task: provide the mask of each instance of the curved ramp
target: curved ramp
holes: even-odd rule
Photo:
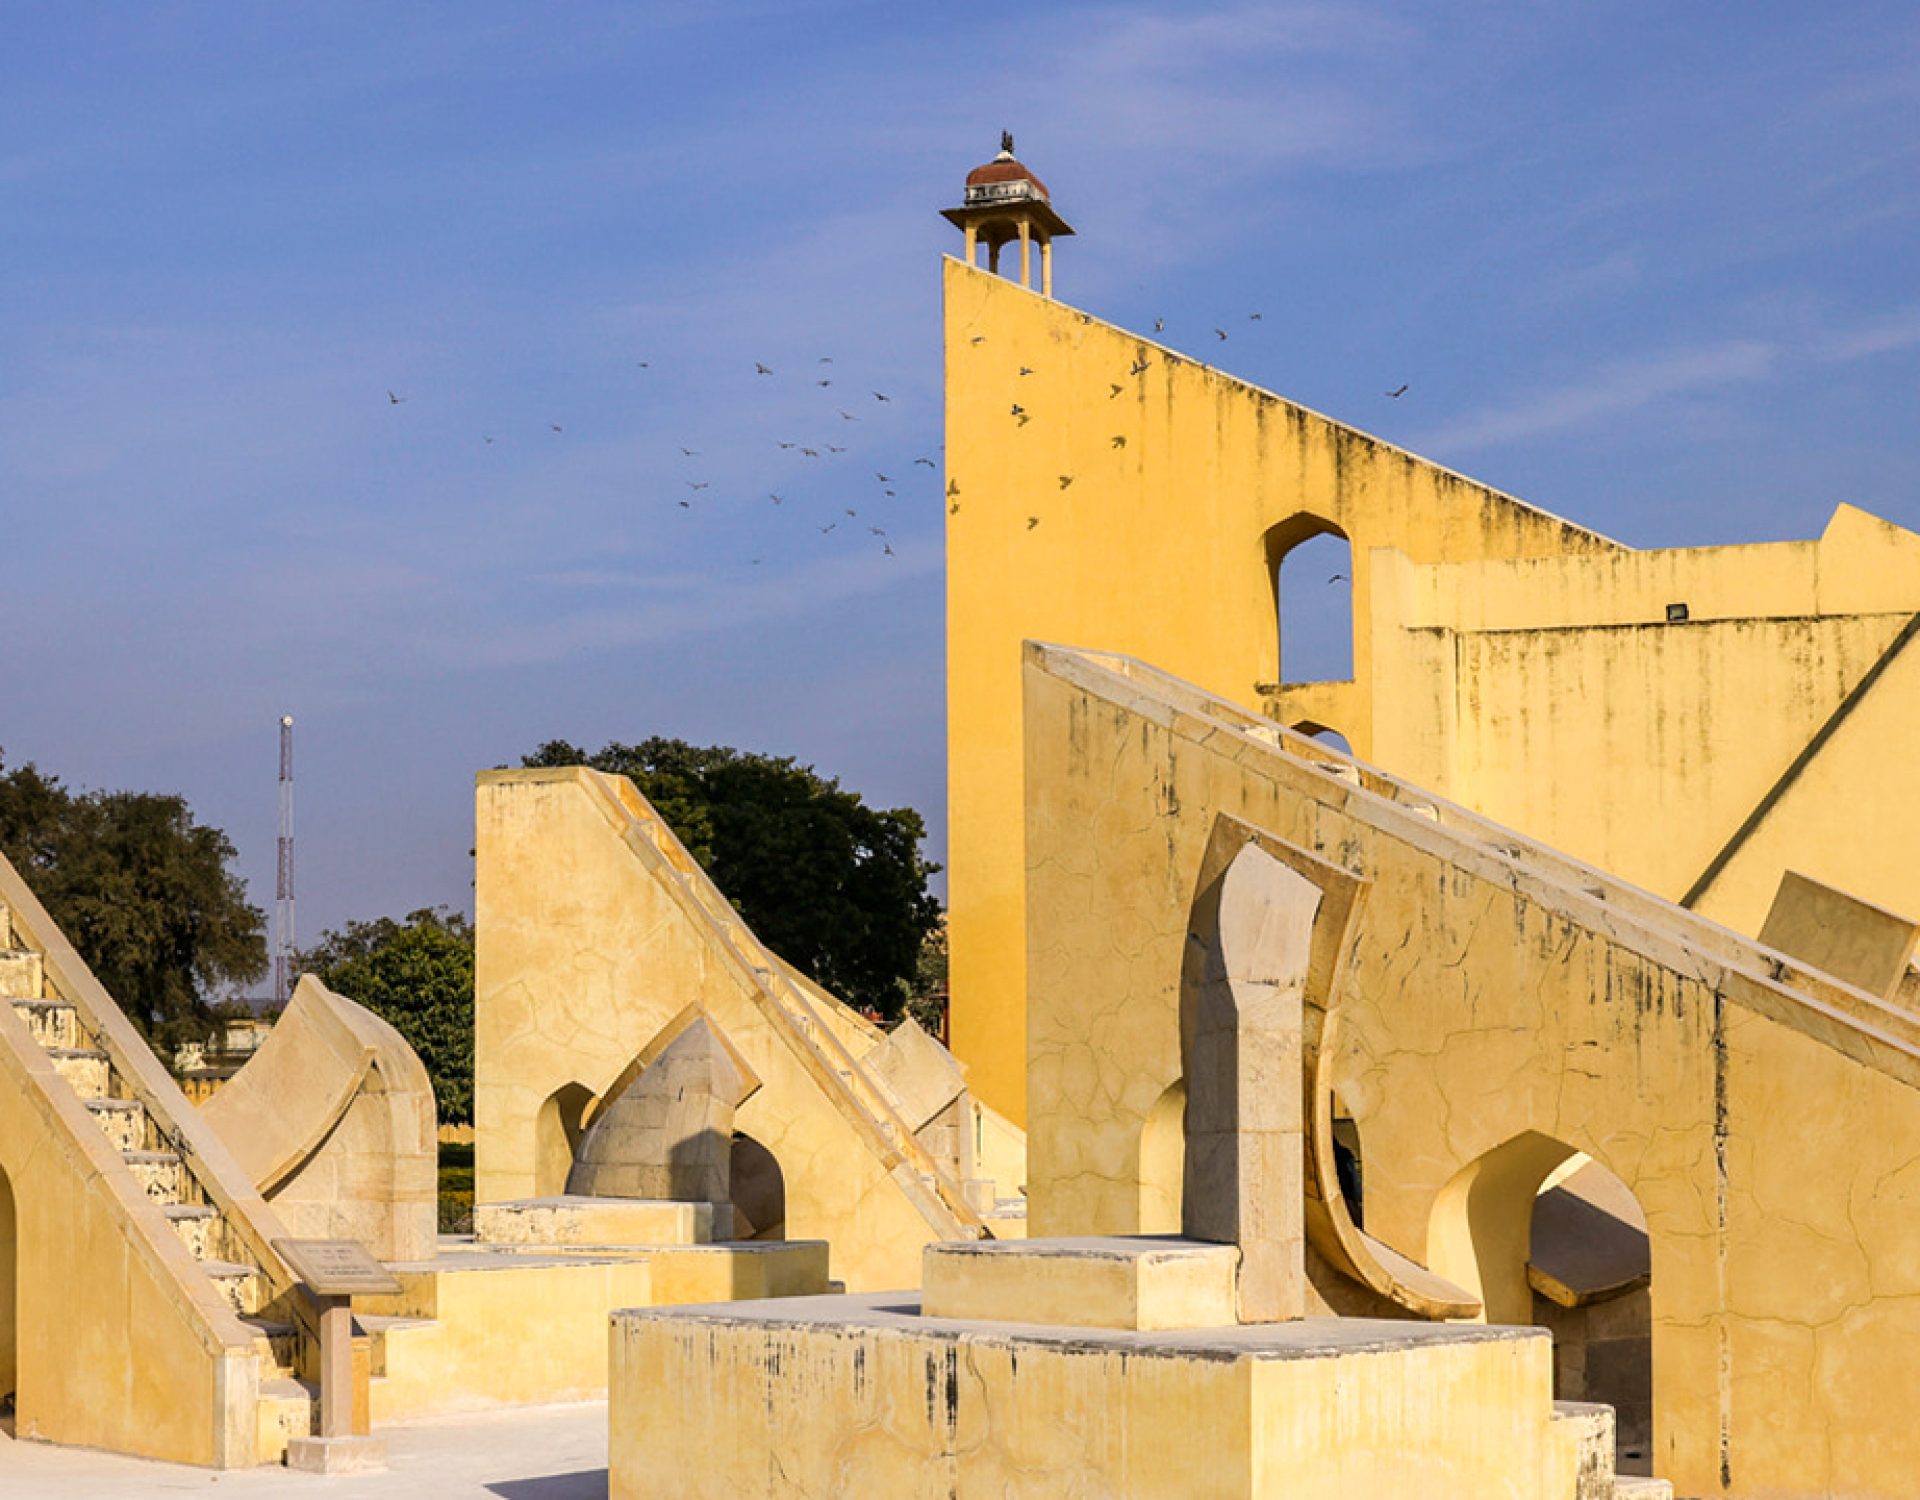
[[[417,1055],[390,1023],[305,974],[262,1047],[228,1083],[201,1106],[201,1112],[294,1233],[302,1237],[358,1239],[383,1261],[416,1261],[432,1257],[437,1239],[437,1118],[430,1080]]]

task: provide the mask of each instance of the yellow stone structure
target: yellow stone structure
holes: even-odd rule
[[[928,1073],[927,1054],[881,1032],[767,951],[629,780],[581,768],[482,772],[477,789],[475,1140],[477,1202],[484,1205],[562,1195],[595,1112],[696,1017],[710,1018],[757,1085],[733,1114],[735,1172],[754,1163],[763,1203],[769,1187],[783,1208],[741,1205],[759,1237],[826,1240],[834,1278],[857,1290],[914,1285],[927,1242],[1019,1234],[1020,1210],[999,1200],[1016,1195],[1025,1158],[1020,1133],[957,1086]]]
[[[1308,1036],[1308,1232],[1322,1256],[1416,1313],[1421,1299],[1367,1271],[1365,1258],[1395,1264],[1361,1243],[1329,1150],[1335,1113],[1351,1117],[1364,1163],[1364,1239],[1467,1290],[1495,1323],[1530,1322],[1538,1279],[1529,1263],[1539,1195],[1561,1169],[1595,1162],[1625,1185],[1642,1210],[1650,1249],[1652,1468],[1684,1494],[1897,1496],[1920,1468],[1920,1434],[1901,1413],[1920,1376],[1920,1168],[1920,1022],[1908,969],[1879,994],[1848,984],[1169,675],[1125,658],[1029,646],[1024,660],[1031,1058],[1030,1211],[1033,1234],[1130,1234],[1175,1228],[1181,1111],[1180,980],[1197,878],[1226,817],[1342,867],[1359,884],[1337,974]],[[1886,952],[1884,914],[1861,913],[1847,951]]]
[[[1024,1124],[1026,1035],[1019,660],[1024,639],[1061,642],[1133,655],[1290,727],[1338,730],[1359,757],[1745,933],[1758,933],[1786,869],[1898,912],[1920,912],[1920,795],[1912,756],[1888,752],[1920,737],[1920,538],[1844,505],[1816,541],[1649,551],[1632,549],[1019,285],[953,259],[945,264],[950,905],[953,1045],[981,1098]],[[1351,542],[1352,680],[1282,684],[1276,581],[1289,550],[1322,533]]]

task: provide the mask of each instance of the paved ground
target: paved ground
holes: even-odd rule
[[[17,1441],[0,1431],[0,1495],[12,1500],[115,1500],[187,1492],[209,1492],[218,1496],[309,1496],[316,1500],[374,1500],[378,1497],[430,1497],[443,1500],[603,1500],[607,1493],[607,1408],[602,1402],[514,1410],[381,1428],[389,1448],[389,1470],[380,1474],[323,1478],[273,1468],[221,1473]]]

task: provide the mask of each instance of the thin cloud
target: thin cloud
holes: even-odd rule
[[[1920,345],[1920,307],[1899,312],[1842,334],[1833,335],[1817,347],[1816,356],[1828,362],[1843,363],[1903,351]]]
[[[1700,349],[1684,350],[1604,367],[1592,379],[1550,390],[1520,402],[1471,414],[1423,436],[1414,443],[1420,450],[1448,454],[1518,442],[1638,409],[1656,401],[1765,377],[1775,368],[1778,353],[1772,345],[1756,341],[1735,341]]]

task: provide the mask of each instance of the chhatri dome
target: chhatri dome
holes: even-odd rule
[[[971,264],[977,264],[977,246],[984,243],[988,252],[987,270],[998,274],[1000,247],[1016,239],[1020,242],[1020,283],[1031,288],[1031,247],[1036,240],[1041,250],[1042,295],[1052,295],[1051,239],[1057,236],[1070,236],[1075,231],[1054,211],[1046,185],[1015,157],[1011,132],[1002,132],[1000,152],[991,160],[967,174],[962,206],[942,210],[943,217],[961,228],[965,237],[964,258]]]

